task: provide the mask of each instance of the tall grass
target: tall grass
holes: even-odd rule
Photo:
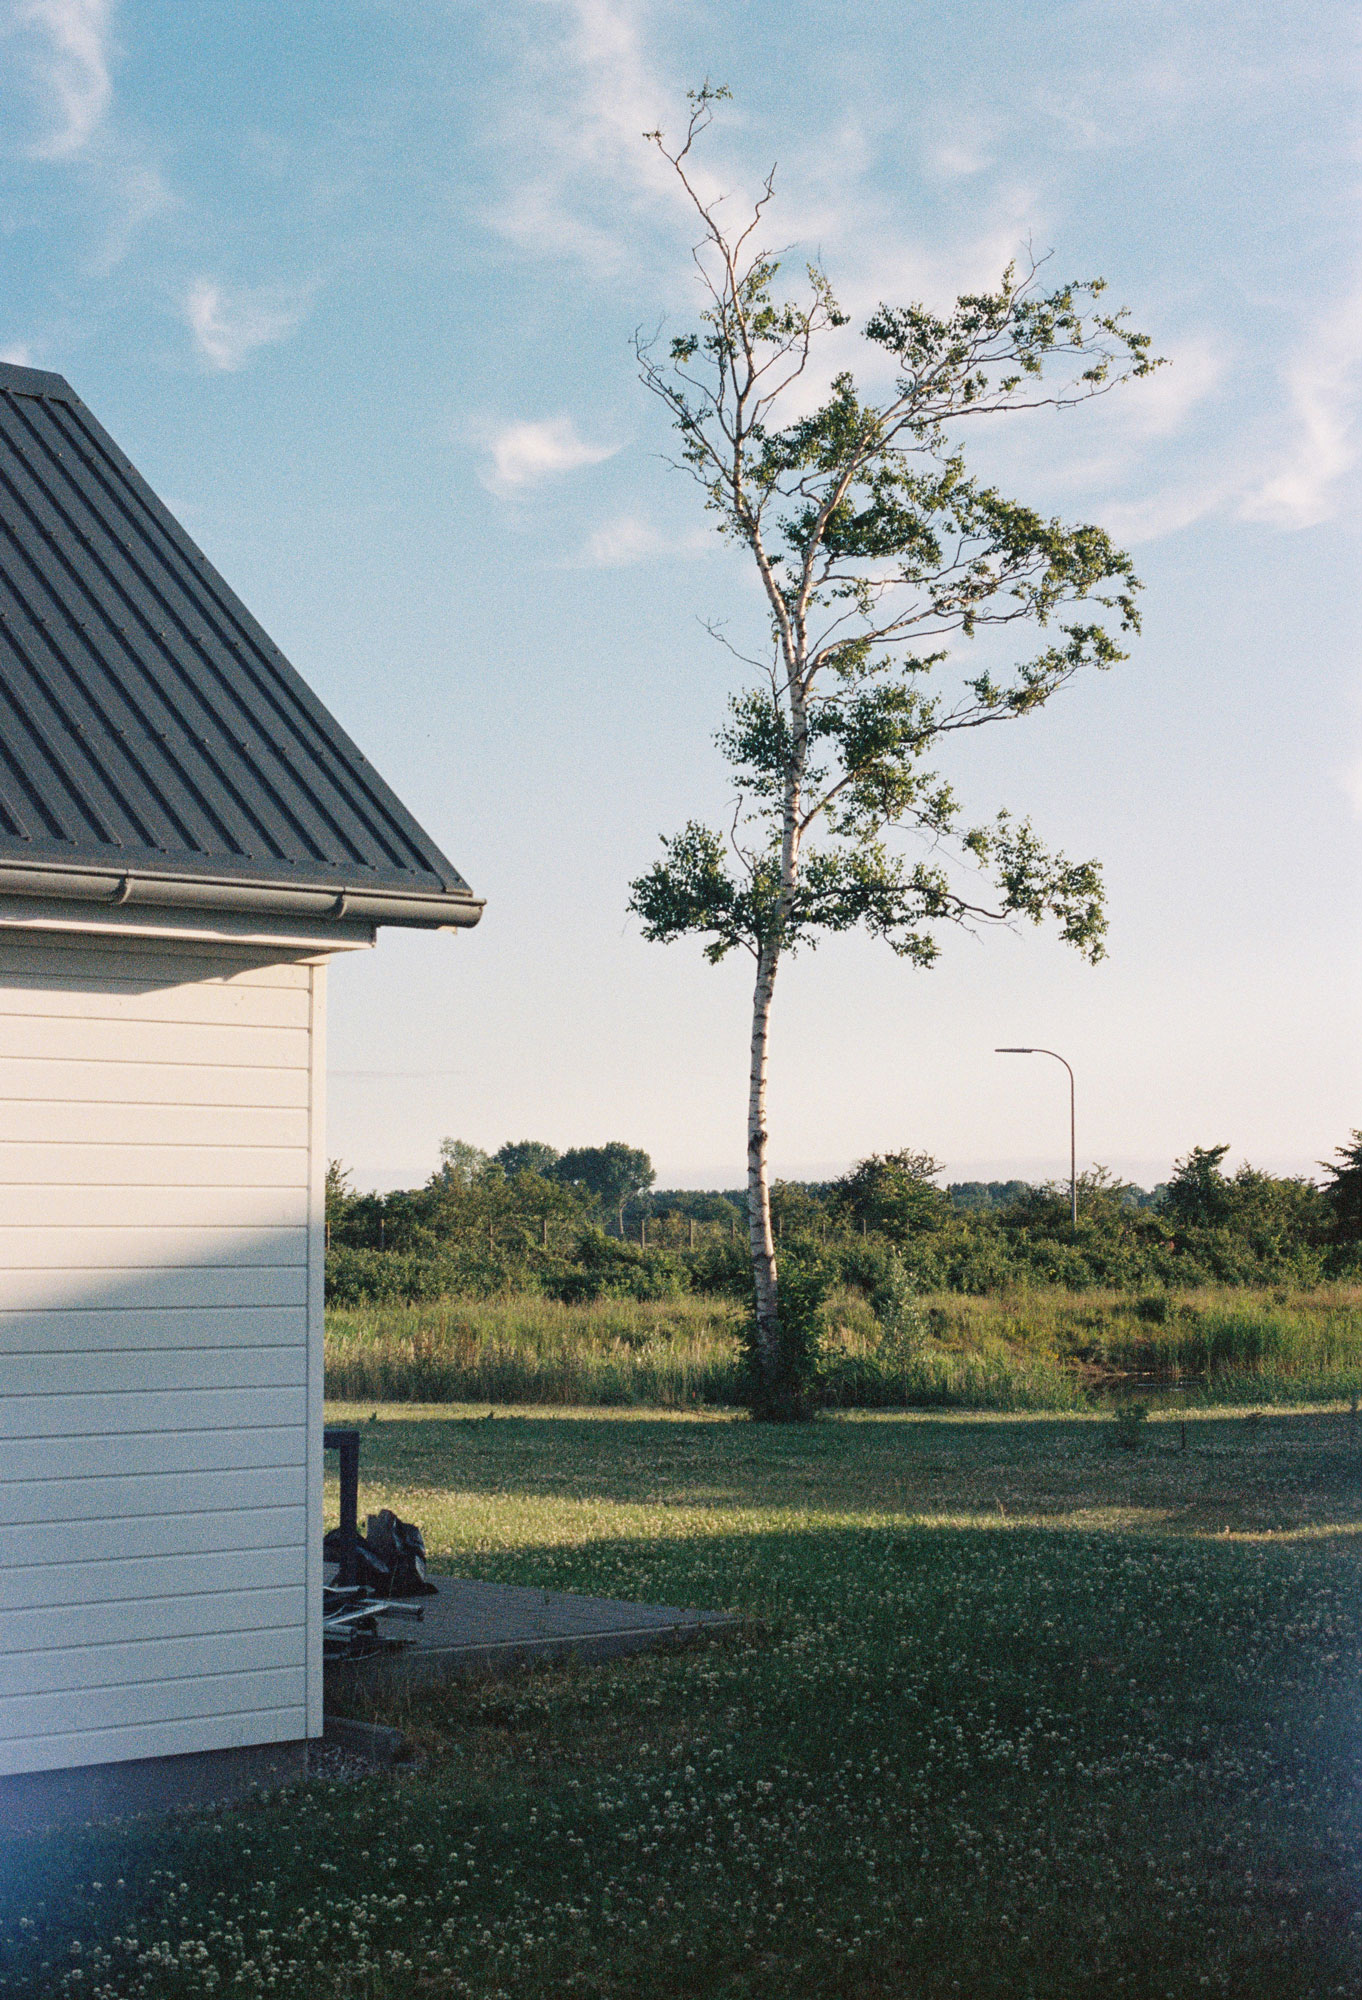
[[[1362,1388],[1362,1288],[1335,1286],[1299,1292],[1209,1288],[1200,1292],[1143,1294],[1020,1291],[979,1298],[944,1293],[916,1300],[909,1328],[886,1334],[862,1294],[848,1289],[829,1300],[823,1394],[836,1407],[958,1407],[999,1410],[1074,1409],[1126,1388],[1180,1388],[1204,1403],[1324,1400],[1350,1397]],[[527,1293],[332,1310],[327,1314],[327,1393],[350,1400],[601,1405],[674,1408],[732,1404],[742,1399],[737,1309],[724,1301],[693,1296],[661,1301],[602,1300],[574,1305]]]
[[[514,1295],[491,1299],[329,1311],[327,1318],[327,1393],[341,1399],[593,1405],[675,1408],[735,1404],[742,1394],[737,1311],[730,1305],[692,1298],[661,1302],[605,1301],[571,1305],[538,1296]],[[1077,1376],[1046,1352],[1017,1351],[991,1332],[950,1345],[930,1338],[910,1348],[885,1339],[860,1295],[848,1292],[832,1300],[823,1392],[838,1407],[971,1407],[1000,1410],[1081,1407],[1086,1397]]]
[[[1092,1396],[1131,1387],[1186,1390],[1199,1401],[1224,1404],[1244,1400],[1309,1400],[1349,1397],[1362,1386],[1362,1288],[1337,1285],[1298,1290],[1210,1287],[1188,1292],[1152,1292],[1134,1296],[1122,1292],[1013,1291],[969,1300],[948,1294],[919,1301],[920,1314],[949,1352],[981,1356],[1003,1354],[1036,1370],[1038,1387],[1050,1366]]]
[[[678,1407],[734,1403],[740,1394],[736,1313],[722,1302],[696,1299],[650,1302],[603,1300],[573,1305],[536,1295],[516,1294],[487,1299],[448,1300],[441,1303],[328,1310],[326,1341],[327,1394],[341,1399]]]
[[[940,1293],[915,1302],[916,1333],[889,1338],[860,1294],[843,1293],[831,1304],[824,1386],[829,1402],[846,1407],[970,1407],[982,1410],[1073,1409],[1133,1387],[1187,1391],[1197,1401],[1221,1405],[1246,1401],[1306,1401],[1348,1397],[1362,1389],[1362,1294],[1353,1286],[1290,1293],[1221,1288],[1178,1294],[1071,1293],[1066,1290],[1010,1292],[982,1298]]]
[[[970,1408],[982,1410],[1072,1410],[1084,1407],[1088,1399],[1080,1374],[1064,1363],[1049,1344],[1018,1339],[1016,1326],[995,1327],[977,1309],[983,1301],[951,1297],[951,1308],[925,1301],[912,1313],[909,1325],[886,1332],[861,1293],[843,1292],[829,1302],[822,1379],[824,1399],[835,1408]]]
[[[1270,1373],[1281,1377],[1335,1379],[1362,1368],[1362,1310],[1307,1296],[1294,1302],[1215,1298],[1174,1308],[1165,1322],[1114,1328],[1102,1345],[1109,1366],[1171,1378],[1212,1379]]]

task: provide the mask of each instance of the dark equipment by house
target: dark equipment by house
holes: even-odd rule
[[[338,1563],[337,1584],[343,1588],[356,1584],[358,1565],[357,1545],[358,1475],[360,1435],[357,1429],[327,1427],[323,1434],[323,1451],[336,1451],[339,1457],[339,1527],[326,1534],[323,1544],[324,1558]]]
[[[358,1530],[358,1473],[360,1432],[354,1429],[326,1428],[323,1449],[337,1451],[340,1461],[340,1524],[323,1536],[323,1560],[337,1564],[336,1578],[323,1589],[323,1654],[329,1658],[349,1657],[399,1646],[404,1643],[379,1632],[376,1620],[383,1617],[421,1620],[422,1607],[401,1600],[438,1593],[425,1572],[426,1549],[420,1528],[385,1508],[367,1518],[365,1535]]]
[[[438,1594],[426,1574],[426,1550],[422,1533],[417,1525],[401,1520],[392,1510],[384,1509],[367,1517],[365,1536],[357,1538],[361,1561],[373,1572],[382,1572],[371,1577],[371,1588],[382,1597],[405,1598]]]
[[[327,1660],[360,1657],[376,1652],[390,1652],[407,1643],[379,1632],[376,1620],[389,1617],[420,1621],[424,1614],[421,1606],[376,1598],[364,1584],[347,1587],[325,1586],[323,1592],[323,1657]]]

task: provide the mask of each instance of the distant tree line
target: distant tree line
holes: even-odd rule
[[[1191,1148],[1162,1186],[1146,1191],[1097,1167],[1079,1177],[1079,1230],[1071,1228],[1067,1185],[1017,1181],[940,1183],[943,1168],[929,1153],[912,1150],[870,1155],[830,1182],[775,1182],[770,1196],[773,1227],[788,1263],[827,1286],[848,1283],[875,1294],[891,1276],[918,1289],[980,1294],[1020,1285],[1059,1285],[1071,1288],[1303,1283],[1362,1276],[1362,1131],[1354,1131],[1318,1180],[1273,1176],[1247,1164],[1225,1171],[1228,1144]],[[492,1154],[453,1138],[441,1147],[441,1164],[421,1188],[358,1194],[340,1162],[332,1162],[327,1177],[328,1296],[341,1304],[532,1288],[568,1300],[610,1296],[662,1298],[694,1290],[744,1296],[751,1283],[744,1190],[658,1190],[648,1153],[619,1141],[561,1152],[539,1141],[508,1142]]]

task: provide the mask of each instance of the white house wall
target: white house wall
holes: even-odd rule
[[[200,946],[0,935],[0,1774],[297,1739],[320,1730],[321,1122],[321,966]]]

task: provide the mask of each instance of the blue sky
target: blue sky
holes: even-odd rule
[[[640,134],[682,121],[685,89],[710,74],[735,92],[705,150],[713,186],[740,191],[778,161],[772,244],[819,256],[855,320],[882,298],[942,305],[1032,245],[1057,276],[1100,274],[1173,364],[1146,383],[1067,416],[1021,418],[978,440],[976,463],[1029,503],[1109,527],[1136,551],[1146,630],[1128,664],[1067,691],[1045,714],[962,747],[949,775],[969,804],[1026,811],[1054,844],[1105,860],[1112,912],[1109,961],[1092,971],[1045,933],[950,939],[938,969],[915,974],[865,940],[835,940],[782,977],[773,1056],[772,1148],[777,1172],[822,1175],[877,1147],[926,1146],[957,1176],[1059,1173],[1068,1136],[1055,1066],[992,1055],[998,1042],[1060,1048],[1079,1072],[1079,1152],[1149,1183],[1194,1142],[1303,1172],[1362,1121],[1358,1042],[1362,707],[1357,580],[1362,318],[1357,30],[1348,10],[1329,3],[938,0],[679,0],[0,0],[0,354],[65,373],[488,903],[483,926],[459,940],[383,933],[377,952],[332,973],[331,1145],[368,1185],[423,1178],[443,1135],[643,1144],[665,1183],[736,1183],[742,1168],[747,969],[645,944],[626,915],[627,884],[681,819],[723,811],[724,772],[712,744],[732,666],[699,621],[759,643],[764,627],[751,579],[709,529],[630,362],[633,329],[692,317],[691,225]]]

